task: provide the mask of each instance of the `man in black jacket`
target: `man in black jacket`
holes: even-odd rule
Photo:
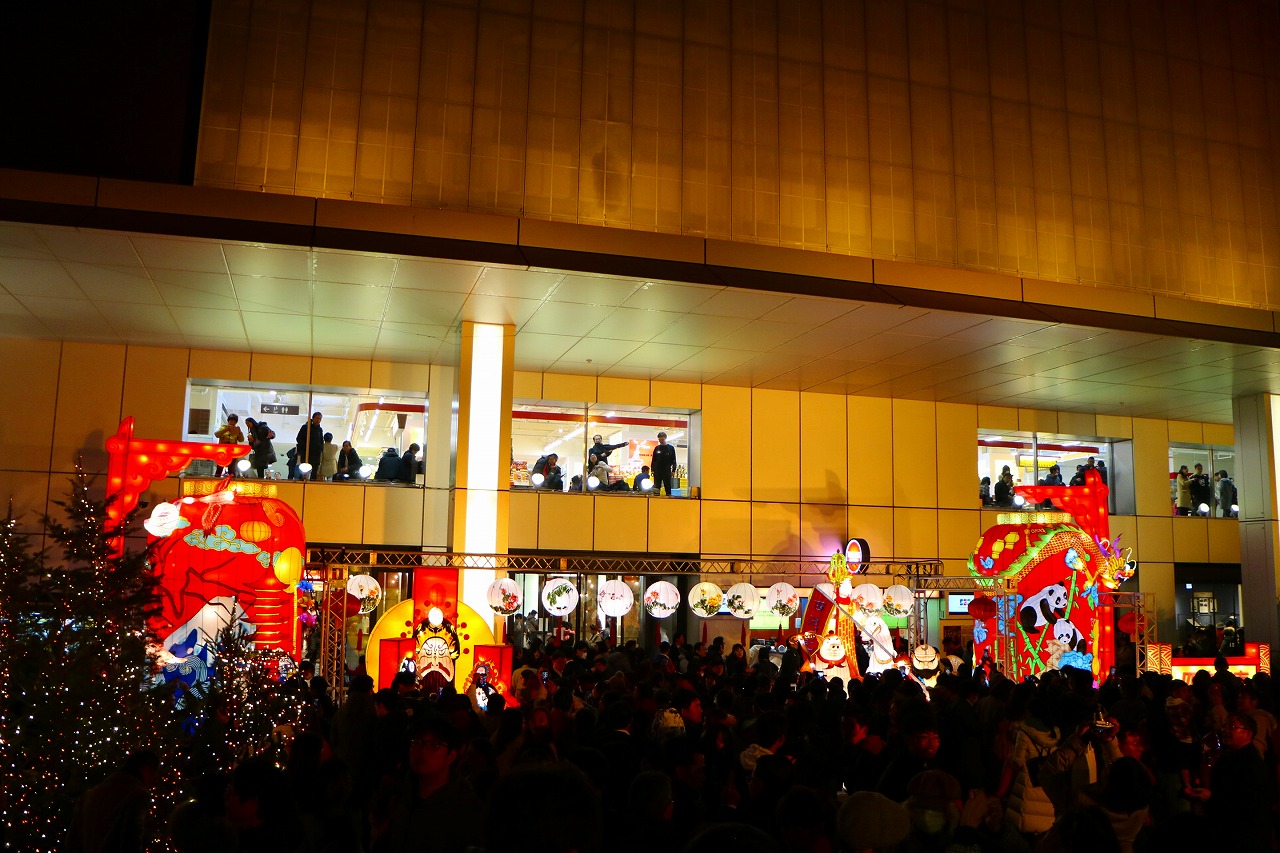
[[[661,430],[657,435],[658,445],[654,447],[652,457],[653,490],[655,494],[660,493],[664,487],[668,496],[672,494],[672,483],[673,475],[676,465],[676,457],[675,448],[667,443],[667,434]]]
[[[333,481],[341,481],[356,478],[363,463],[350,441],[344,441],[338,455],[337,464],[337,470],[333,477]]]
[[[595,454],[599,461],[608,464],[608,457],[610,452],[614,449],[625,447],[627,442],[615,444],[603,444],[601,435],[595,435],[593,438],[594,443],[588,454]]]
[[[392,481],[396,480],[400,469],[401,459],[395,447],[388,447],[379,458],[378,466],[374,476],[374,480],[381,481]]]
[[[322,413],[314,412],[310,420],[303,425],[298,432],[296,462],[300,465],[307,462],[311,467],[308,478],[312,480],[319,480],[319,470],[322,459],[323,443],[323,431],[321,427]]]
[[[421,447],[416,443],[412,443],[401,459],[397,479],[402,482],[415,483],[418,470],[418,465],[417,454]]]
[[[1203,465],[1198,462],[1195,466],[1195,473],[1190,479],[1190,486],[1192,501],[1192,513],[1199,513],[1202,506],[1207,507],[1212,506],[1213,488],[1209,476],[1204,473]]]

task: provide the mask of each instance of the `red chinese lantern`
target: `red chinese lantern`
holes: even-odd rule
[[[362,600],[352,593],[343,591],[341,596],[335,595],[328,600],[331,613],[338,618],[346,619],[359,615],[361,611]]]
[[[1117,623],[1117,628],[1122,632],[1128,634],[1133,634],[1145,627],[1145,619],[1134,611],[1128,611],[1119,616]]]
[[[970,616],[976,620],[984,621],[995,617],[998,612],[998,606],[994,600],[984,595],[975,595],[968,606],[968,612]]]

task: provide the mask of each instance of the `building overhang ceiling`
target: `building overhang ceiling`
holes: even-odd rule
[[[1280,391],[1280,339],[1272,312],[989,274],[714,240],[477,214],[64,176],[0,172],[0,335],[425,363],[454,363],[457,327],[464,319],[516,325],[516,369],[1229,423],[1233,396]]]

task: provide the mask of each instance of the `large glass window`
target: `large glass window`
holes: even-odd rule
[[[1199,516],[1238,517],[1238,499],[1234,478],[1234,448],[1220,448],[1200,446],[1170,446],[1169,455],[1170,502],[1173,514],[1181,516]]]
[[[1086,468],[1094,468],[1111,490],[1109,511],[1117,513],[1117,506],[1124,507],[1125,501],[1117,501],[1117,496],[1125,493],[1124,484],[1117,481],[1115,460],[1118,455],[1110,439],[1031,433],[1015,433],[980,430],[978,438],[978,499],[982,505],[994,508],[1023,507],[1022,499],[1012,493],[1013,488],[1023,485],[1057,485],[1059,481],[1063,485],[1083,485]]]
[[[673,496],[689,496],[691,488],[690,438],[696,415],[685,412],[628,411],[600,406],[590,407],[559,407],[517,402],[513,408],[511,485],[516,488],[555,488],[561,491],[591,491],[644,493],[652,491],[652,459],[659,433],[665,433],[667,444],[674,448],[676,464],[671,483]],[[555,465],[560,468],[560,480],[548,482],[545,477],[535,483],[534,468],[539,459],[556,454]],[[590,469],[590,456],[598,436],[607,456],[602,469]],[[637,489],[637,478],[647,466],[650,470],[650,486],[646,488],[643,476]]]
[[[239,384],[193,383],[189,387],[185,441],[214,441],[217,430],[235,413],[243,432],[247,418],[266,423],[275,434],[276,461],[265,467],[264,477],[280,479],[288,477],[288,451],[296,446],[298,433],[315,411],[322,415],[321,430],[332,435],[333,444],[340,449],[344,441],[350,441],[365,471],[349,478],[354,482],[373,482],[383,456],[401,457],[413,443],[425,448],[427,405],[425,395],[403,392],[365,393],[289,388],[245,383]],[[196,461],[186,473],[211,476],[215,473],[211,462]]]

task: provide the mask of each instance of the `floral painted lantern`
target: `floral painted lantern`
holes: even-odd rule
[[[673,584],[667,581],[658,581],[648,586],[643,598],[643,606],[647,614],[654,618],[666,618],[672,615],[678,610],[681,598],[678,588]]]
[[[347,588],[348,593],[356,597],[360,601],[359,614],[368,614],[376,609],[382,598],[382,589],[376,579],[369,575],[362,574],[351,576],[348,581]]]
[[[911,589],[904,585],[899,584],[891,586],[885,590],[883,597],[882,610],[884,617],[903,618],[908,617],[915,603],[915,596]]]
[[[765,609],[774,615],[786,618],[791,616],[799,610],[800,598],[798,591],[791,584],[784,582],[779,582],[772,585],[766,593],[764,604]]]
[[[860,615],[873,615],[879,613],[883,606],[884,594],[880,587],[872,583],[864,583],[852,588],[849,603]]]
[[[492,610],[499,615],[508,616],[521,612],[522,607],[522,597],[519,585],[510,578],[500,578],[491,583],[487,592],[487,600]]]
[[[626,615],[632,608],[634,604],[634,594],[629,586],[622,581],[617,579],[608,581],[601,585],[597,593],[597,604],[599,611],[607,617],[619,618]]]
[[[575,609],[579,600],[579,594],[573,582],[564,578],[553,578],[544,585],[542,593],[542,602],[545,608],[551,615],[559,617],[565,616]]]
[[[723,591],[716,585],[709,582],[702,582],[694,586],[690,591],[688,597],[689,604],[696,616],[707,618],[715,615],[719,612],[723,599]]]
[[[741,582],[730,587],[727,593],[726,605],[732,615],[742,619],[751,619],[759,607],[760,600],[758,591],[751,583]]]

